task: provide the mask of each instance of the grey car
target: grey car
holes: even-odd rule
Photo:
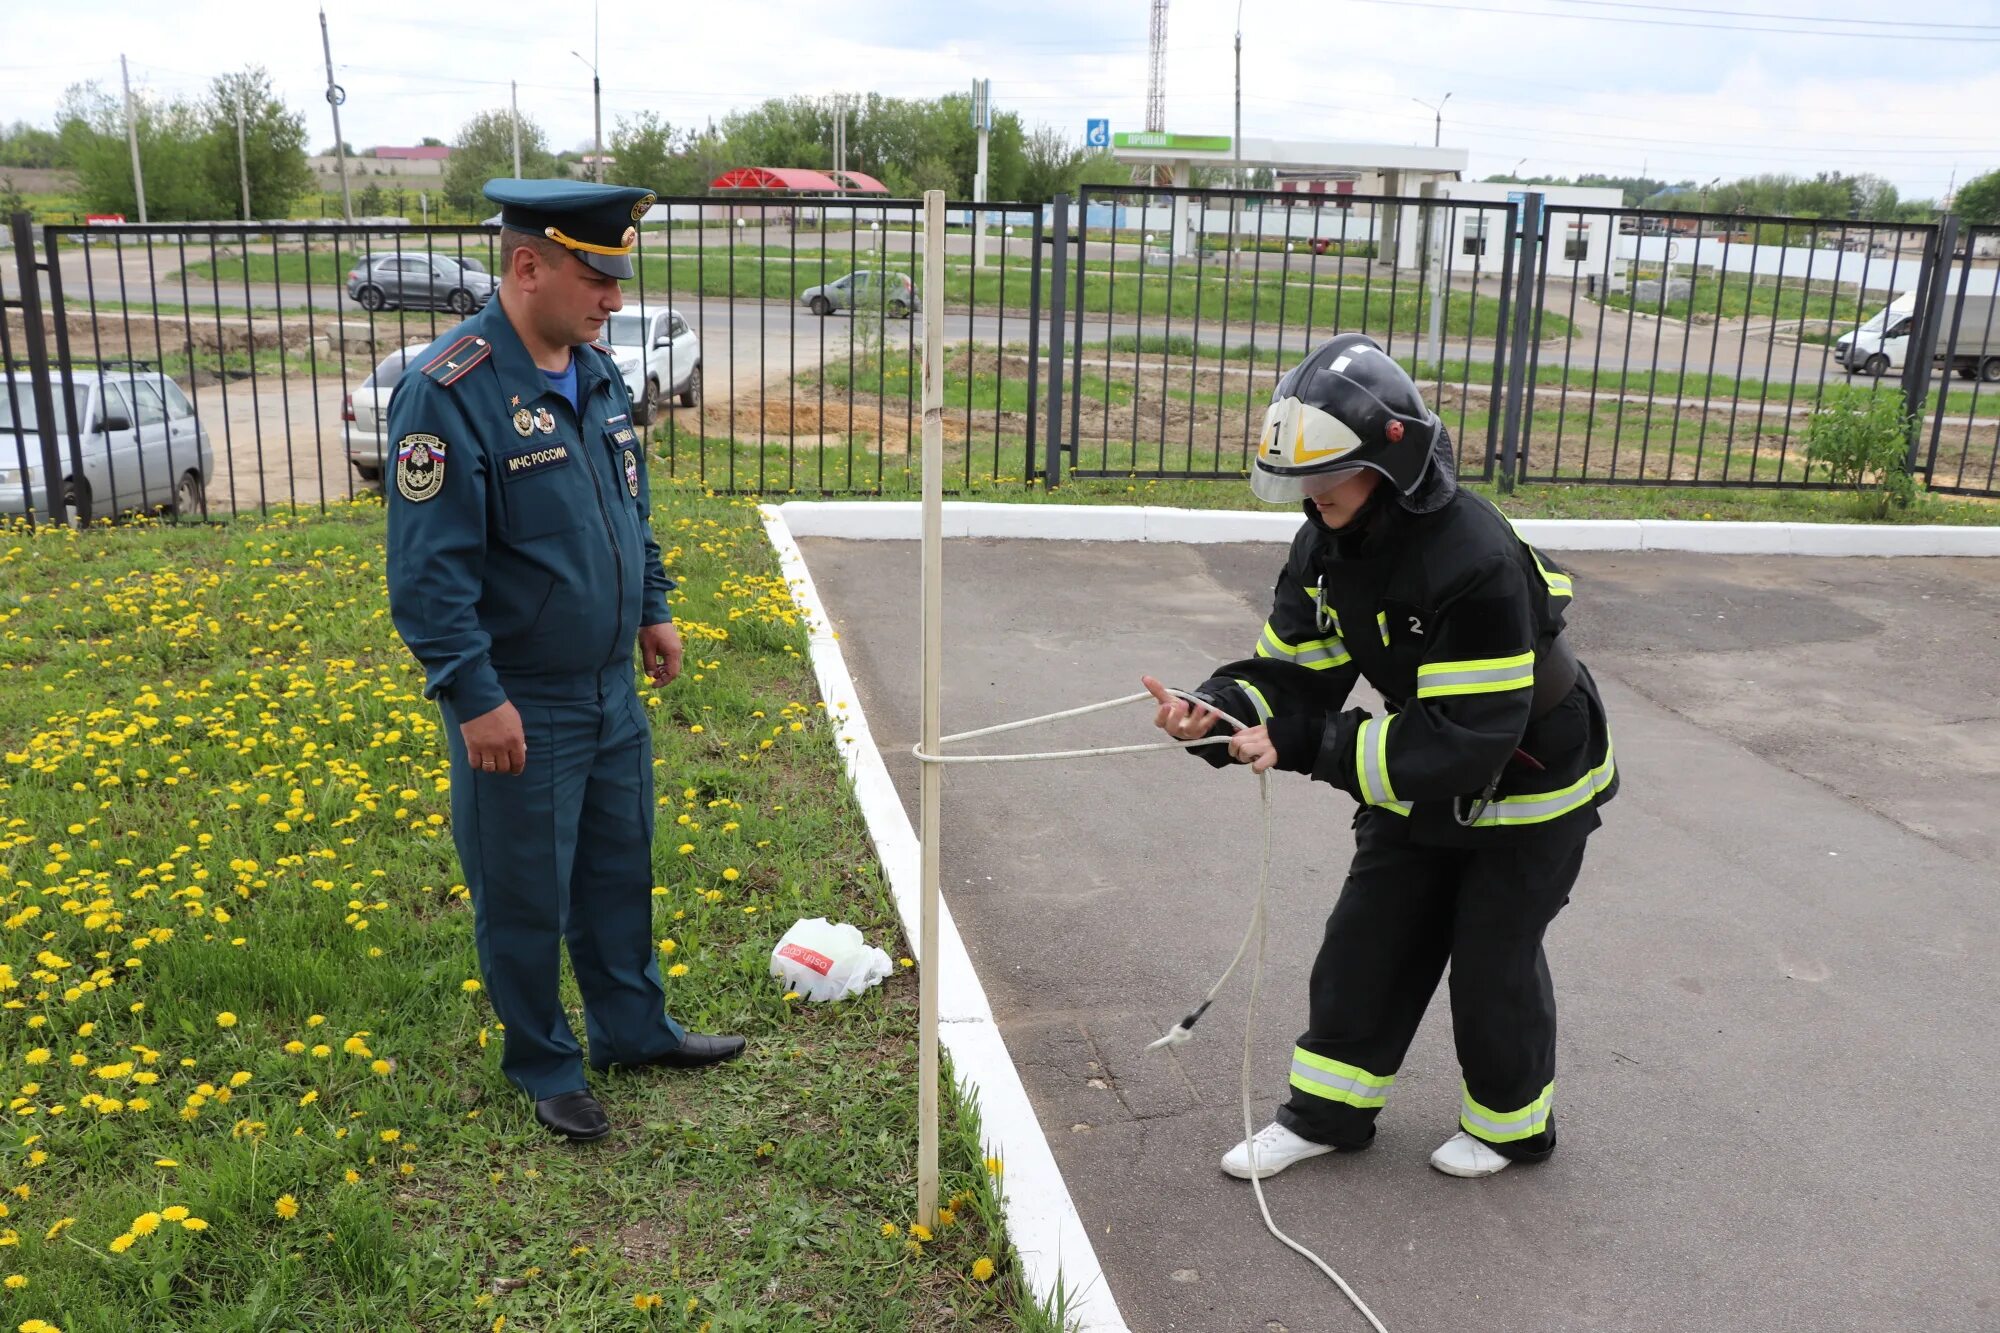
[[[355,389],[343,395],[342,414],[348,459],[361,481],[369,483],[379,482],[383,472],[387,450],[387,425],[388,407],[394,392],[405,372],[433,344],[424,340],[387,353]]]
[[[372,254],[361,258],[347,274],[347,294],[363,309],[371,312],[391,308],[447,310],[464,316],[480,308],[491,298],[496,284],[476,260],[452,255],[414,251],[397,254]]]
[[[921,309],[919,295],[910,277],[906,274],[890,271],[859,270],[828,284],[808,288],[800,296],[800,301],[816,315],[825,316],[840,310],[881,310],[892,317],[905,319]]]
[[[73,517],[82,522],[127,512],[160,509],[179,516],[202,517],[207,513],[206,487],[214,469],[210,441],[187,396],[170,377],[140,364],[77,368],[73,378],[55,381],[55,427],[61,464],[57,485]],[[21,372],[0,377],[0,516],[43,513],[48,478],[42,463],[38,420],[28,376]],[[68,436],[72,409],[79,435],[73,452]]]

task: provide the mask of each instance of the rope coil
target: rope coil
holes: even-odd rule
[[[1261,1185],[1251,1105],[1253,1042],[1266,942],[1266,912],[1272,859],[1273,823],[1270,794],[1270,775],[1267,770],[1258,777],[1263,840],[1258,889],[1248,926],[1233,958],[1194,1010],[1146,1049],[1170,1048],[1190,1041],[1194,1025],[1208,1009],[1255,941],[1249,1001],[1246,1013],[1240,1082],[1240,1105],[1251,1170],[1251,1182],[1264,1225],[1276,1239],[1317,1266],[1341,1291],[1377,1333],[1388,1333],[1383,1324],[1340,1274],[1317,1255],[1276,1227]],[[1227,735],[1143,744],[993,755],[950,755],[926,753],[919,742],[910,749],[922,764],[1020,763],[1108,757],[1188,749],[1228,742]],[[1048,714],[940,737],[939,747],[1154,700],[1152,693],[1143,692]],[[1208,708],[1240,731],[1246,725],[1203,699],[1171,687],[1167,691],[1179,699]]]

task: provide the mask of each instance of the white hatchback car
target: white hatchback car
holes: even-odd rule
[[[391,352],[376,365],[362,383],[344,396],[342,410],[348,459],[362,482],[375,483],[381,480],[387,449],[387,420],[390,401],[397,385],[408,366],[433,344],[429,341],[410,344]]]
[[[206,486],[214,467],[210,441],[186,395],[169,376],[138,363],[75,368],[72,379],[55,379],[55,429],[61,466],[58,488],[74,520],[84,522],[132,511],[163,509],[174,515],[198,518],[207,514]],[[25,371],[0,376],[0,517],[45,512],[46,483],[31,380]],[[73,419],[79,434],[73,451],[68,434]]]
[[[699,406],[702,388],[701,350],[697,335],[676,310],[630,306],[611,315],[603,327],[601,339],[611,349],[631,396],[636,424],[647,426],[658,420],[669,396],[677,399],[682,408]]]

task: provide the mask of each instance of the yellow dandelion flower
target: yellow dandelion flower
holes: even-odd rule
[[[240,1088],[252,1080],[252,1075],[247,1071],[235,1071],[227,1082],[231,1088]]]
[[[399,1129],[390,1128],[380,1131],[379,1136],[380,1141],[386,1144],[396,1142],[402,1137]]]
[[[290,1220],[296,1217],[301,1209],[293,1194],[287,1193],[280,1196],[275,1202],[274,1210],[281,1219]]]
[[[50,1049],[37,1047],[28,1051],[23,1055],[23,1062],[29,1065],[40,1065],[46,1063],[51,1057]]]
[[[894,1222],[886,1221],[881,1224],[880,1231],[881,1236],[885,1238],[894,1238],[900,1235],[900,1229]]]
[[[324,1015],[315,1013],[309,1016],[306,1021],[308,1027],[317,1027],[322,1025],[327,1021]]]
[[[733,867],[728,867],[722,873],[722,878],[726,881],[733,882],[740,878],[740,871]]]
[[[671,966],[666,974],[670,977],[678,977],[686,975],[689,971],[689,967],[685,964],[678,963]]]
[[[125,1233],[113,1239],[107,1246],[113,1254],[121,1254],[128,1250],[136,1242],[137,1237],[130,1233]]]
[[[660,1295],[652,1293],[642,1293],[634,1296],[632,1302],[635,1309],[641,1312],[659,1308],[664,1302]]]
[[[160,1213],[148,1211],[135,1218],[129,1230],[136,1236],[142,1237],[155,1233],[162,1220]]]
[[[974,1280],[983,1283],[991,1280],[995,1274],[995,1265],[992,1259],[986,1256],[981,1256],[974,1263],[971,1270],[971,1275]]]
[[[209,1225],[204,1219],[197,1217],[187,1217],[181,1221],[181,1226],[187,1230],[197,1232],[205,1230]]]
[[[190,1210],[186,1206],[175,1205],[162,1210],[162,1219],[167,1222],[178,1223],[184,1221],[190,1214]]]
[[[10,1274],[4,1280],[4,1287],[9,1290],[21,1290],[29,1285],[29,1280],[25,1275],[17,1274]]]
[[[232,1012],[224,1011],[216,1015],[215,1020],[218,1026],[225,1029],[232,1028],[238,1024],[238,1016]]]
[[[910,1235],[919,1241],[928,1242],[934,1239],[931,1230],[922,1223],[911,1223],[908,1229]]]
[[[677,951],[678,945],[676,940],[671,937],[660,940],[658,947],[661,954],[670,955]]]
[[[178,1160],[169,1158],[161,1158],[155,1160],[154,1165],[161,1168],[171,1168],[179,1166]]]
[[[293,1055],[303,1054],[307,1049],[305,1044],[297,1040],[292,1040],[284,1044],[283,1049],[286,1054]]]
[[[990,1176],[997,1178],[1003,1175],[1004,1165],[1002,1159],[990,1156],[984,1159],[985,1168]]]
[[[319,1093],[317,1089],[306,1091],[298,1100],[298,1105],[303,1106],[311,1105],[319,1099]]]
[[[480,981],[468,978],[462,982],[460,987],[462,991],[469,994],[476,993],[482,989]]]
[[[64,1217],[51,1226],[45,1234],[44,1241],[51,1241],[55,1239],[65,1230],[76,1223],[75,1217]]]
[[[386,1059],[376,1059],[370,1063],[371,1072],[377,1075],[386,1077],[393,1071],[394,1065]]]

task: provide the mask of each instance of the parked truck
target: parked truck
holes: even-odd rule
[[[1961,296],[1961,275],[1956,271],[1947,276],[1939,318],[1935,365],[1948,366],[1960,377],[2000,383],[2000,301],[1993,273],[1974,271],[1969,290]],[[1904,366],[1909,343],[1914,334],[1916,292],[1904,293],[1853,332],[1840,338],[1834,346],[1835,358],[1850,376],[1858,373],[1881,376]]]

